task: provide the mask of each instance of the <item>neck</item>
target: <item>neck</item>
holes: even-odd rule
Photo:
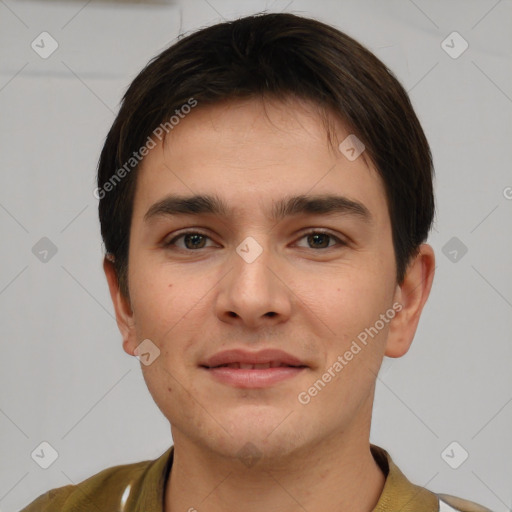
[[[284,458],[277,460],[262,459],[250,467],[243,466],[239,460],[230,459],[198,446],[189,439],[178,434],[174,440],[174,458],[171,473],[167,483],[165,503],[165,512],[194,511],[208,510],[208,512],[234,512],[240,510],[242,504],[245,512],[260,512],[270,510],[279,510],[283,512],[296,512],[298,508],[312,512],[331,510],[338,512],[370,512],[375,508],[385,483],[385,476],[370,452],[369,436],[350,440],[347,432],[322,440],[321,444],[305,447]]]

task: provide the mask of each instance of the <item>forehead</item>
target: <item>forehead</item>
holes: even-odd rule
[[[199,105],[176,124],[163,140],[143,160],[137,180],[135,209],[139,215],[145,215],[150,207],[170,194],[190,197],[209,195],[223,197],[230,213],[238,215],[251,215],[262,210],[270,217],[283,197],[336,194],[364,205],[377,219],[387,214],[387,208],[384,189],[380,176],[364,153],[352,162],[338,148],[338,144],[351,134],[340,121],[332,118],[334,144],[330,144],[325,121],[317,108],[308,102],[292,99],[283,102],[275,100],[247,99],[227,101],[212,105]]]

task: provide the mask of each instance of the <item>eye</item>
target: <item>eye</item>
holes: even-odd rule
[[[338,237],[328,232],[316,230],[313,230],[309,232],[304,234],[301,239],[307,238],[308,248],[327,249],[337,244],[329,244],[329,239],[333,240],[339,244],[337,245],[343,246],[348,245]]]
[[[164,242],[164,247],[171,247],[173,246],[185,250],[196,250],[206,248],[207,240],[211,240],[209,236],[199,231],[187,231],[180,234],[168,241]],[[338,237],[328,232],[317,230],[311,230],[300,237],[301,240],[306,238],[308,246],[305,248],[322,249],[327,249],[336,245],[343,246],[348,245]],[[182,241],[181,245],[178,241]]]
[[[183,232],[169,241],[164,242],[165,247],[175,246],[181,249],[190,250],[202,249],[206,247],[205,246],[206,240],[210,238],[206,234],[196,231],[186,231],[188,232]],[[183,239],[183,245],[176,244],[179,239]]]

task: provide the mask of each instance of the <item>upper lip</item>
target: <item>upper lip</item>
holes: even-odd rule
[[[233,349],[224,351],[217,353],[200,364],[202,366],[211,368],[226,364],[234,363],[253,364],[259,364],[273,362],[277,362],[284,365],[295,366],[299,367],[307,365],[295,357],[281,350],[273,349],[267,349],[256,352],[252,352],[241,349]]]

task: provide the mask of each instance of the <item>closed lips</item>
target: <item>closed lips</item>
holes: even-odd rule
[[[281,350],[275,349],[265,349],[257,352],[253,352],[242,349],[233,349],[220,352],[205,360],[201,361],[200,366],[207,369],[211,369],[223,367],[238,369],[264,369],[284,367],[304,368],[306,366],[303,361]]]
[[[244,348],[238,348],[219,352],[200,362],[200,367],[213,379],[222,384],[239,388],[254,389],[271,387],[305,372],[309,367],[306,362],[282,350],[269,348],[258,351],[251,351]]]
[[[304,366],[298,366],[290,365],[276,361],[272,361],[265,363],[257,363],[253,364],[247,363],[242,363],[238,362],[222,364],[217,366],[211,367],[207,368],[214,368],[225,367],[239,369],[264,369],[282,367],[306,367]]]

